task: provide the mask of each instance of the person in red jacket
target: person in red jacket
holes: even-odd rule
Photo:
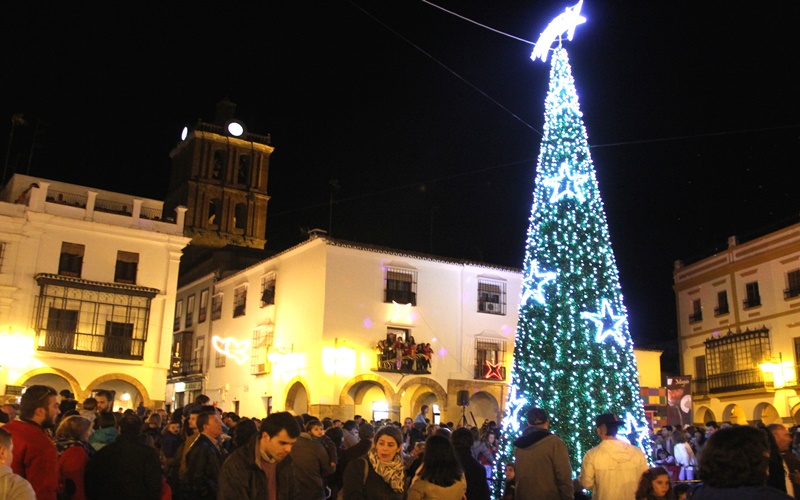
[[[19,419],[6,424],[3,428],[11,434],[14,452],[11,466],[14,473],[26,478],[32,486],[38,500],[56,500],[58,485],[58,451],[47,430],[54,428],[56,419],[60,413],[58,398],[58,394],[54,388],[44,385],[34,385],[27,388],[21,399]]]

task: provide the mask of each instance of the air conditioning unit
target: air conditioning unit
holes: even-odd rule
[[[496,303],[490,302],[487,302],[483,303],[483,310],[486,312],[490,312],[495,313],[500,312],[500,305]]]

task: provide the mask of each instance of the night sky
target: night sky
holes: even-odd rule
[[[0,143],[12,171],[157,199],[166,197],[171,151],[184,124],[213,119],[214,104],[226,96],[238,105],[237,115],[252,132],[272,135],[268,248],[282,249],[304,240],[308,228],[330,229],[336,238],[517,267],[522,266],[550,65],[529,60],[532,44],[551,19],[575,2],[443,0],[431,4],[420,0],[344,0],[323,2],[213,2],[92,5],[63,2],[54,7],[7,5],[0,19],[3,55]],[[677,335],[671,267],[677,258],[690,262],[724,249],[729,235],[747,239],[798,221],[800,134],[798,2],[750,2],[747,7],[721,2],[586,2],[582,12],[588,19],[565,44],[570,58],[606,211],[634,340],[643,347]],[[30,125],[16,128],[9,150],[10,116],[22,112]]]

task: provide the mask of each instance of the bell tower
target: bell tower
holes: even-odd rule
[[[192,238],[190,247],[212,249],[231,245],[262,250],[266,243],[266,225],[268,200],[267,189],[270,156],[274,149],[270,144],[270,136],[251,133],[243,122],[235,118],[236,105],[225,98],[216,105],[214,123],[200,121],[183,129],[179,143],[170,153],[172,164],[170,186],[164,205],[164,214],[171,213],[180,205],[187,207],[184,235]]]

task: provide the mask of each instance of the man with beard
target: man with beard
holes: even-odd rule
[[[4,429],[11,434],[14,452],[11,466],[14,473],[27,479],[35,491],[37,499],[55,500],[58,487],[58,452],[48,431],[54,428],[56,419],[60,413],[57,391],[53,388],[45,385],[34,385],[27,388],[21,399],[19,419],[5,425]]]

